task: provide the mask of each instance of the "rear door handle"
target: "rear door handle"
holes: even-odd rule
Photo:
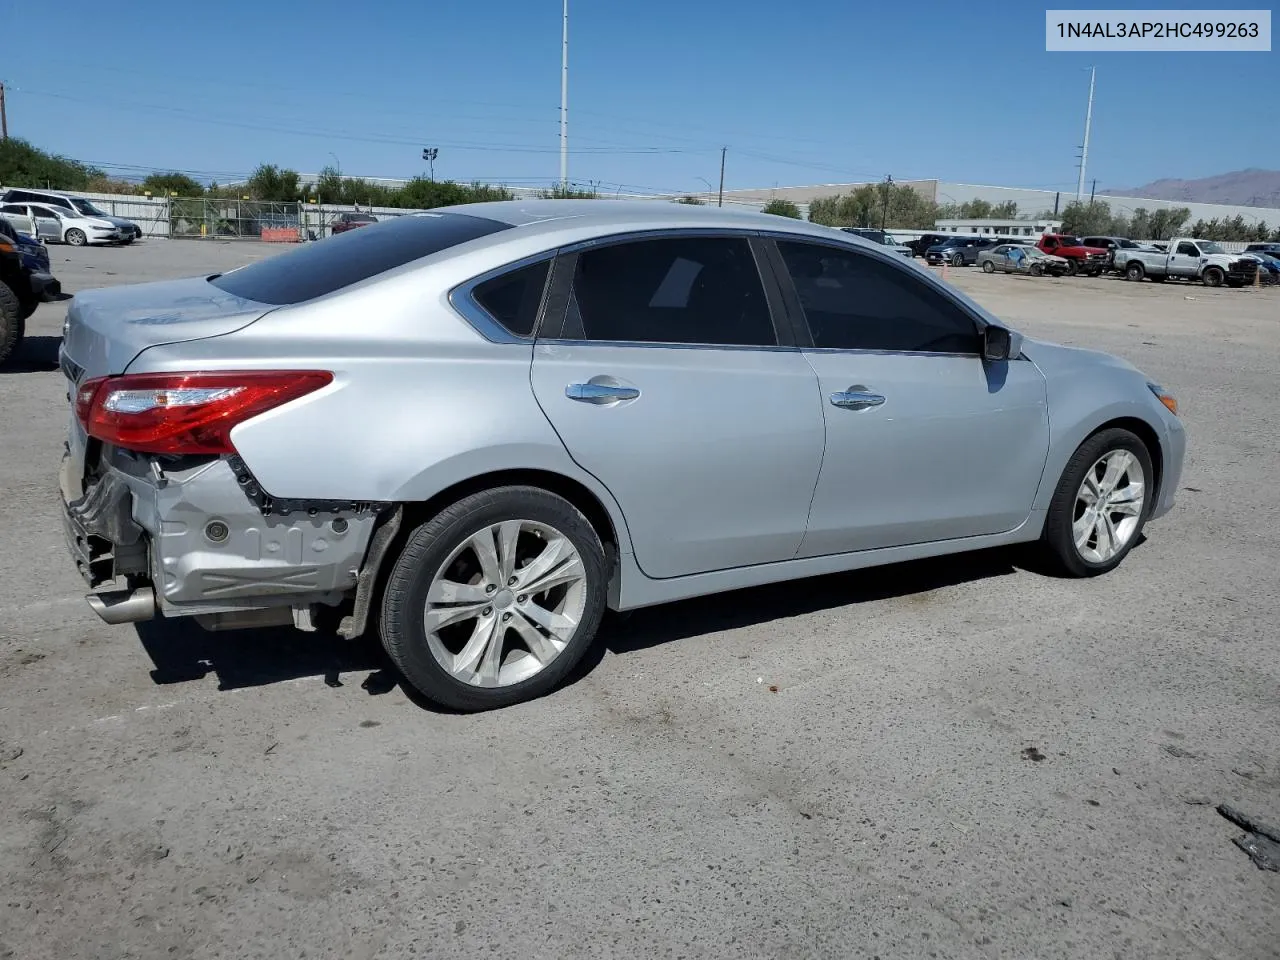
[[[591,404],[602,405],[637,399],[640,395],[640,390],[634,387],[613,385],[590,382],[569,384],[565,390],[565,394],[569,399]]]
[[[845,409],[862,410],[880,406],[884,403],[886,398],[882,395],[872,392],[866,387],[862,385],[853,385],[847,391],[832,393],[829,398],[832,405]]]

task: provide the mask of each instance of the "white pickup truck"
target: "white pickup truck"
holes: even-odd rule
[[[1246,259],[1227,252],[1215,242],[1190,238],[1176,238],[1168,242],[1167,252],[1156,252],[1118,248],[1114,255],[1113,268],[1132,281],[1139,281],[1147,277],[1155,281],[1163,281],[1170,278],[1179,279],[1198,280],[1207,286],[1227,285],[1237,287],[1253,282],[1258,267]]]

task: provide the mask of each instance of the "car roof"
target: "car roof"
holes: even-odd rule
[[[549,200],[535,199],[455,205],[409,215],[422,216],[458,214],[485,218],[513,227],[474,242],[480,245],[528,245],[530,249],[591,240],[619,234],[684,230],[766,231],[883,252],[883,246],[858,235],[806,221],[752,211],[663,201],[623,200]]]

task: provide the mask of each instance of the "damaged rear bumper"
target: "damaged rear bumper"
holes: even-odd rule
[[[210,626],[249,626],[272,622],[308,624],[310,611],[315,604],[335,605],[354,589],[378,514],[376,505],[352,504],[349,510],[330,504],[272,515],[252,500],[226,458],[171,462],[106,446],[91,481],[81,485],[72,456],[65,457],[61,475],[64,527],[71,555],[91,590],[114,584],[116,592],[92,595],[91,606],[107,623],[149,619],[156,611],[167,617],[196,616]],[[275,611],[279,618],[254,617],[255,611]]]

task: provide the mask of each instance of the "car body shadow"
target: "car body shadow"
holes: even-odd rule
[[[49,372],[58,369],[58,351],[61,340],[60,336],[41,336],[25,336],[19,347],[4,365],[0,367],[0,374],[8,374],[42,372]]]
[[[797,580],[672,603],[621,614],[608,613],[589,652],[570,673],[563,685],[572,685],[589,674],[607,652],[622,655],[689,638],[852,605],[923,593],[944,587],[1015,573],[1017,554],[1006,548],[962,554]],[[342,675],[368,672],[359,685],[370,695],[385,694],[398,686],[410,701],[430,712],[453,712],[426,701],[403,680],[372,632],[350,641],[330,631],[302,632],[288,627],[210,632],[191,621],[157,619],[135,625],[139,639],[155,665],[150,676],[157,685],[197,681],[214,674],[222,691],[322,676],[330,687],[345,686]]]
[[[137,624],[135,628],[141,644],[154,664],[151,676],[156,685],[200,681],[212,673],[217,677],[219,691],[272,684],[321,675],[329,686],[343,686],[342,674],[390,670],[390,664],[376,639],[368,636],[350,641],[330,631],[305,632],[286,627],[208,632],[189,619],[157,619]],[[387,692],[396,685],[393,677],[389,683],[374,683],[382,688],[369,692]]]

